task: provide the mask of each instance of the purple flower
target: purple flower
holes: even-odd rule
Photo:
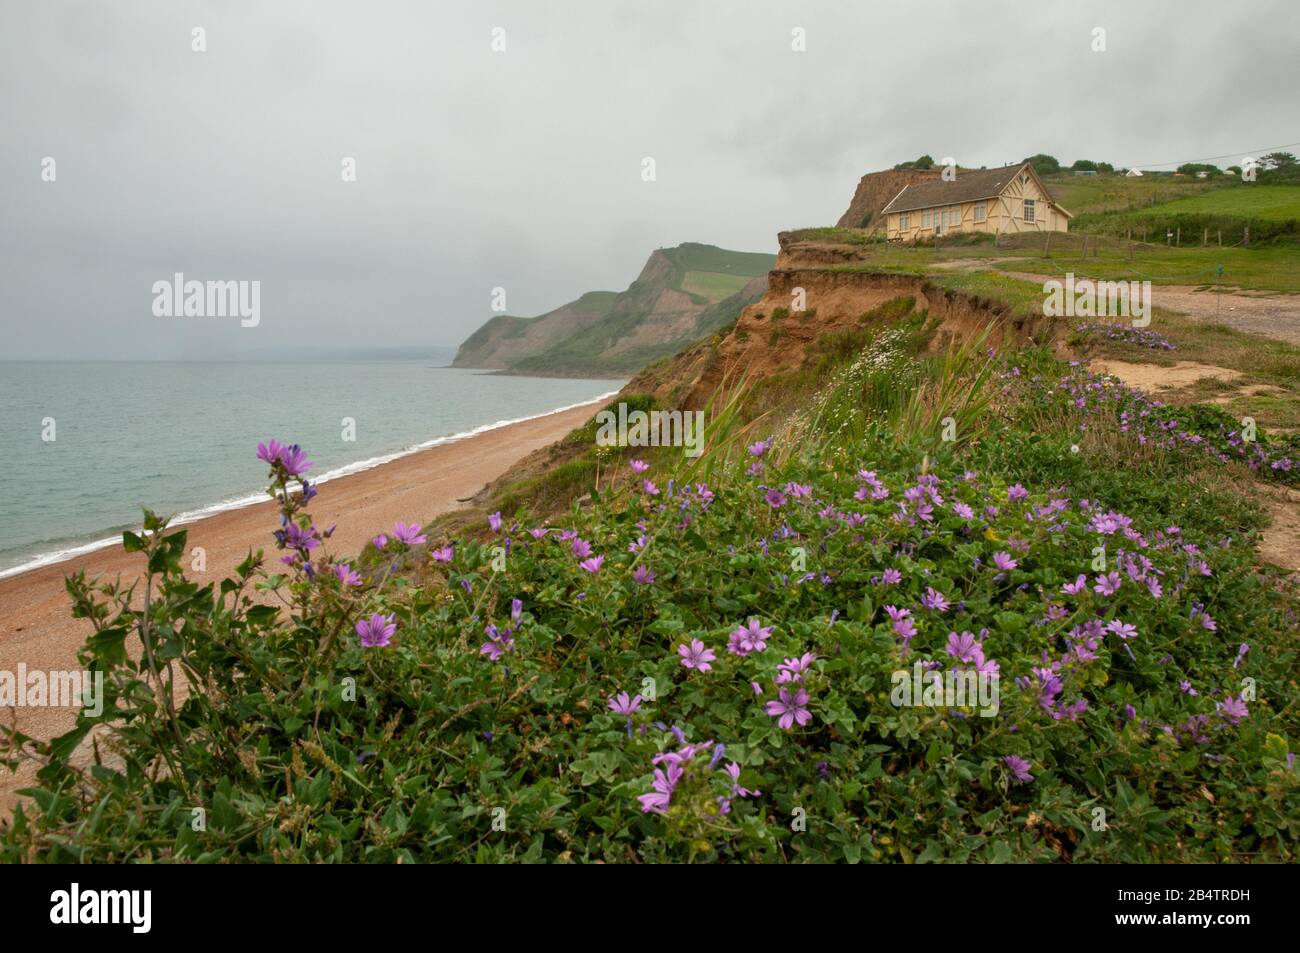
[[[1237,696],[1227,695],[1222,702],[1217,703],[1217,709],[1229,722],[1235,725],[1250,714],[1243,699]]]
[[[1191,697],[1195,697],[1199,695],[1199,693],[1191,684],[1189,680],[1184,679],[1180,681],[1179,686],[1180,690]]]
[[[781,687],[778,691],[778,698],[768,702],[764,709],[766,714],[779,719],[778,724],[784,730],[790,730],[796,722],[801,726],[808,724],[811,720],[811,714],[807,707],[810,696],[804,688],[800,687],[792,694],[788,688]]]
[[[747,448],[748,453],[752,456],[758,458],[763,456],[771,446],[771,439],[757,442]]]
[[[480,648],[480,654],[489,656],[492,661],[498,661],[504,653],[513,651],[514,641],[510,630],[500,631],[495,625],[487,624],[484,630],[488,640]]]
[[[884,585],[896,585],[902,581],[902,573],[898,570],[894,568],[887,568],[882,574],[880,582]]]
[[[1074,583],[1067,583],[1062,586],[1062,592],[1071,595],[1078,595],[1087,590],[1087,579],[1086,574],[1079,574]]]
[[[648,479],[642,479],[642,490],[646,495],[651,496],[659,495],[660,491],[656,483]]]
[[[409,524],[398,522],[394,524],[393,535],[397,540],[407,545],[420,545],[426,543],[426,537],[420,534],[421,524]]]
[[[1008,489],[1007,496],[1008,502],[1014,502],[1028,496],[1028,492],[1021,484],[1017,483],[1012,486]]]
[[[656,579],[655,573],[648,568],[645,564],[639,564],[633,572],[632,579],[637,583],[641,585],[650,585],[654,583]]]
[[[309,551],[316,548],[321,544],[315,527],[310,526],[305,529],[290,521],[282,532],[282,542],[289,548]]]
[[[975,651],[978,646],[974,634],[968,631],[964,631],[959,635],[955,632],[950,632],[947,639],[946,653],[962,662],[971,662],[975,657]]]
[[[395,631],[394,615],[390,614],[386,616],[376,613],[368,619],[359,620],[355,625],[355,630],[360,638],[361,645],[365,647],[387,647]]]
[[[669,761],[665,769],[655,769],[652,785],[654,791],[638,796],[643,812],[651,813],[666,814],[670,803],[672,794],[684,771],[683,767],[675,761]]]
[[[286,472],[291,476],[299,476],[304,473],[314,465],[313,461],[308,460],[305,452],[295,443],[282,449],[279,459]]]
[[[257,457],[272,466],[279,462],[284,446],[277,441],[272,439],[265,443],[259,443],[257,447]]]
[[[382,550],[387,546],[389,539],[386,534],[380,533],[372,539],[372,543],[377,550]]]
[[[571,544],[571,550],[574,555],[581,559],[592,555],[592,547],[588,542],[580,538],[574,538]]]
[[[765,494],[765,499],[769,506],[773,508],[780,508],[787,502],[786,497],[779,489],[772,488]]]
[[[649,465],[640,459],[632,459],[630,462],[630,467],[632,472],[638,474],[645,472],[649,469]]]
[[[1137,630],[1132,624],[1124,623],[1116,618],[1106,625],[1106,631],[1110,632],[1125,640],[1137,636]]]
[[[793,682],[802,682],[803,677],[817,657],[812,652],[808,652],[797,658],[787,658],[778,665],[778,674],[776,680],[777,685]]]
[[[340,583],[345,586],[355,586],[361,584],[361,576],[356,572],[351,570],[349,565],[345,563],[340,563],[335,566],[335,573]]]
[[[639,709],[643,698],[639,694],[631,698],[625,690],[609,700],[608,707],[615,713],[620,715],[629,716]]]
[[[488,521],[490,529],[494,532],[499,532],[502,524],[501,513],[498,511],[488,516]]]
[[[523,606],[522,600],[518,598],[514,598],[511,602],[511,618],[513,623],[518,624],[522,618]]]
[[[454,554],[453,545],[445,545],[447,546],[432,550],[430,555],[433,561],[448,564],[452,562]]]
[[[1104,576],[1098,575],[1096,583],[1094,586],[1094,592],[1104,596],[1111,596],[1118,592],[1122,583],[1122,578],[1118,572],[1111,571]]]
[[[579,567],[589,573],[595,574],[599,572],[603,564],[605,558],[602,554],[594,557],[584,560],[579,563]]]
[[[1004,572],[1008,572],[1016,568],[1018,564],[1016,560],[1009,554],[1005,552],[996,552],[993,557],[993,561],[997,569]]]
[[[708,672],[711,668],[710,662],[717,660],[713,650],[707,648],[701,640],[695,639],[688,644],[678,645],[677,652],[681,656],[680,664],[689,669],[694,668],[701,672]]]
[[[1001,759],[1011,773],[1012,780],[1016,783],[1027,783],[1034,780],[1034,776],[1030,773],[1031,763],[1027,760],[1010,754]]]
[[[773,627],[762,627],[757,618],[749,618],[747,625],[741,625],[731,633],[728,648],[734,655],[745,656],[751,652],[762,651],[766,648],[766,640],[771,637]]]
[[[950,606],[948,600],[940,593],[931,587],[927,587],[926,591],[922,598],[922,604],[925,608],[941,612],[946,611]]]
[[[1248,643],[1242,643],[1239,647],[1237,655],[1232,666],[1237,669],[1243,661],[1250,650]]]
[[[738,784],[741,771],[740,765],[735,762],[731,762],[724,766],[724,769],[731,778],[733,782],[731,792],[731,797],[757,797],[762,793],[758,789],[749,790],[742,787]]]

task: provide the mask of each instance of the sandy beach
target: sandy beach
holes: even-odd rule
[[[310,508],[317,526],[338,525],[327,546],[330,553],[356,554],[377,532],[390,530],[395,520],[423,522],[462,505],[456,500],[469,497],[531,452],[552,443],[587,421],[601,402],[597,401],[429,448],[362,472],[337,478],[322,485]],[[89,623],[71,618],[64,577],[83,567],[89,575],[120,575],[128,581],[142,566],[140,554],[127,554],[119,544],[0,580],[0,670],[14,672],[21,661],[28,669],[69,670],[78,668],[76,653],[91,630]],[[278,521],[274,502],[267,502],[224,512],[188,524],[188,546],[206,549],[207,572],[187,574],[202,583],[227,576],[252,548],[273,548],[271,533]],[[76,717],[73,708],[18,708],[0,710],[0,717],[29,735],[47,740],[72,728]],[[0,769],[0,814],[11,809],[14,790],[30,783],[31,773],[25,769],[16,776]]]

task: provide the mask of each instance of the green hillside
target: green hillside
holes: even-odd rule
[[[745,293],[745,287],[768,272],[776,262],[773,254],[738,252],[698,243],[687,243],[653,252],[638,278],[623,292],[592,292],[554,312],[533,319],[499,316],[490,320],[461,345],[455,366],[504,368],[515,373],[582,376],[625,375],[674,352],[734,321],[746,305],[761,295],[762,288]],[[695,320],[688,333],[681,333],[683,309]],[[638,344],[631,348],[621,342],[636,334]],[[684,307],[680,296],[665,292],[682,292],[690,297]],[[551,320],[563,313],[564,321]]]
[[[1236,215],[1275,221],[1300,218],[1300,185],[1261,185],[1241,183],[1212,189],[1165,203],[1159,207],[1166,213],[1187,213],[1221,215]]]

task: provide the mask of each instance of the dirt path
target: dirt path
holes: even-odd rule
[[[1220,294],[1199,286],[1152,284],[1153,305],[1201,321],[1222,324],[1238,330],[1259,334],[1300,346],[1300,295],[1238,289],[1225,290]],[[995,262],[1008,260],[965,258],[936,263],[935,267],[945,270],[993,269]],[[998,270],[1001,274],[1040,285],[1053,276],[1026,272]],[[1076,275],[1077,280],[1088,276]]]
[[[1300,491],[1256,480],[1247,491],[1270,513],[1271,524],[1262,531],[1258,547],[1259,557],[1264,561],[1294,573],[1300,573]],[[1180,361],[1170,366],[1105,359],[1089,361],[1089,371],[1115,376],[1128,385],[1155,395],[1163,396],[1207,378],[1234,384],[1244,375],[1239,371],[1207,364]],[[1248,394],[1273,389],[1254,385],[1244,389]]]

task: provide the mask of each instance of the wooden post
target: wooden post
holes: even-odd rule
[[[1203,241],[1203,246],[1208,245],[1208,227],[1204,228]]]
[[[1176,235],[1175,242],[1176,246],[1181,247],[1181,227],[1176,228]]]
[[[1222,244],[1222,234],[1221,229],[1217,229],[1218,240],[1218,244],[1221,248]]]
[[[1243,245],[1247,247],[1249,246],[1249,222],[1244,227]]]

